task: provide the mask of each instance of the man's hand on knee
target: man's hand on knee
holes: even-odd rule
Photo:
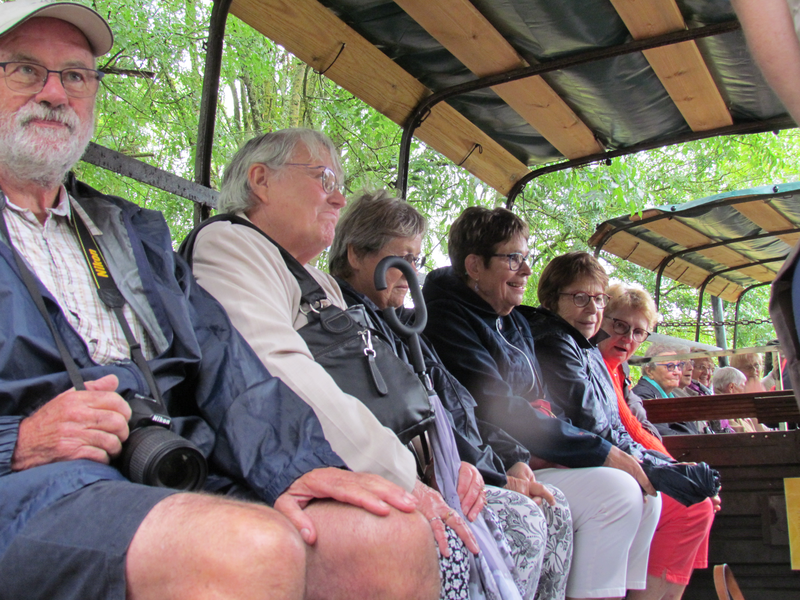
[[[307,544],[313,544],[316,540],[316,531],[312,521],[302,510],[313,500],[329,498],[344,503],[360,507],[375,515],[382,516],[388,515],[392,507],[405,512],[412,512],[417,506],[417,499],[398,486],[379,476],[370,474],[353,472],[335,468],[324,468],[311,471],[298,478],[276,501],[274,507],[293,523]]]
[[[17,471],[55,462],[82,459],[87,459],[106,464],[120,453],[122,444],[129,437],[128,422],[132,411],[127,402],[115,392],[118,386],[118,381],[115,375],[108,375],[99,380],[86,382],[86,391],[67,390],[48,402],[33,414],[21,421],[17,441],[12,459],[12,469]]]

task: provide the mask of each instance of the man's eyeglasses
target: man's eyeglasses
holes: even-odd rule
[[[608,317],[604,318],[611,320],[613,332],[618,335],[625,335],[631,332],[631,338],[638,343],[642,343],[649,337],[651,332],[640,328],[632,328],[631,325],[624,321],[619,319]]]
[[[320,175],[316,176],[320,178],[323,190],[328,194],[331,194],[337,191],[341,192],[342,186],[337,180],[337,177],[333,170],[326,166],[322,165],[316,165],[297,163],[285,163],[284,166],[292,166],[315,170],[321,169]]]
[[[409,253],[401,256],[399,255],[395,255],[399,258],[401,258],[406,262],[413,266],[417,270],[421,268],[425,265],[426,256],[420,256]]]
[[[4,71],[4,77],[7,87],[13,91],[35,95],[43,90],[51,73],[58,75],[67,95],[76,98],[86,98],[95,96],[98,90],[100,81],[105,74],[97,70],[85,68],[71,68],[60,70],[51,70],[35,63],[19,62],[0,62],[0,66]]]
[[[572,296],[573,301],[576,306],[580,308],[587,306],[590,300],[593,300],[596,307],[599,308],[604,308],[607,306],[610,296],[604,293],[594,295],[590,295],[584,292],[570,293],[561,292],[560,295]]]
[[[516,252],[515,253],[501,254],[493,254],[492,257],[497,257],[506,258],[508,261],[509,270],[513,271],[518,271],[521,267],[523,263],[527,264],[530,256],[530,251],[524,255],[520,253]]]
[[[663,366],[669,372],[675,371],[676,369],[682,371],[686,363],[683,361],[679,362],[659,363],[656,365]]]

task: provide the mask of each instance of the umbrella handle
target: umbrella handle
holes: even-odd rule
[[[425,370],[423,358],[419,340],[419,335],[425,328],[427,321],[427,312],[414,267],[400,257],[394,256],[387,256],[380,261],[376,267],[374,275],[374,283],[377,290],[381,291],[387,289],[386,274],[389,268],[397,268],[405,275],[414,304],[415,311],[413,324],[409,325],[400,321],[394,308],[390,307],[383,309],[382,313],[384,318],[394,332],[403,338],[408,340],[412,361],[416,372],[421,375]]]

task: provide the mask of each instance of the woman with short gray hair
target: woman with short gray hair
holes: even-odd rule
[[[737,368],[732,366],[718,368],[714,373],[712,381],[715,394],[739,394],[745,392],[748,379],[747,375]],[[738,419],[729,419],[728,424],[731,430],[736,433],[751,433],[763,431],[770,431],[769,428],[759,423],[756,418],[740,418]]]
[[[714,389],[717,394],[726,394],[741,393],[744,389],[747,379],[746,375],[736,367],[729,366],[717,369],[713,376],[712,380]]]
[[[347,279],[354,273],[348,257],[348,252],[352,251],[361,256],[379,251],[395,238],[414,238],[425,234],[427,227],[427,221],[410,203],[394,198],[385,189],[374,192],[364,192],[350,202],[350,207],[340,219],[337,225],[333,243],[329,251],[329,272],[340,279]]]
[[[523,598],[564,599],[571,562],[573,533],[570,511],[564,496],[557,488],[538,483],[527,463],[530,453],[513,438],[498,428],[490,432],[491,439],[484,442],[473,409],[474,399],[446,369],[423,337],[419,339],[426,369],[435,391],[448,413],[460,459],[477,467],[484,479],[487,503],[499,520],[516,567],[515,579]],[[398,355],[411,366],[409,345],[391,330],[385,322],[382,311],[390,306],[399,311],[401,320],[410,319],[414,311],[402,309],[409,287],[406,278],[398,269],[388,269],[385,276],[387,288],[380,291],[375,288],[374,275],[377,264],[388,255],[401,257],[415,268],[419,267],[422,239],[427,221],[411,204],[384,191],[362,193],[353,200],[339,222],[329,256],[330,272],[336,277],[347,304],[363,306],[378,330],[392,342]],[[500,446],[504,452],[493,451],[491,441]]]
[[[255,164],[261,164],[279,175],[288,167],[305,165],[291,162],[296,148],[300,145],[307,148],[311,163],[324,163],[323,158],[330,158],[330,167],[323,165],[309,167],[317,170],[324,188],[328,180],[340,190],[344,177],[338,151],[329,138],[320,132],[303,128],[292,128],[269,133],[252,138],[238,151],[225,169],[217,207],[220,213],[230,213],[245,212],[258,206],[258,200],[250,183],[249,176],[250,168]]]

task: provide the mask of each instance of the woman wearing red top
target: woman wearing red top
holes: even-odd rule
[[[709,500],[687,507],[662,494],[662,513],[656,532],[662,543],[652,545],[648,565],[648,585],[644,595],[630,596],[639,599],[676,599],[681,597],[694,568],[707,568],[708,540],[714,512],[719,509],[719,499]],[[620,416],[623,424],[635,441],[649,449],[669,454],[660,440],[645,429],[631,412],[625,399],[626,376],[622,366],[647,338],[658,317],[655,305],[648,293],[643,290],[617,283],[610,286],[606,291],[611,298],[604,313],[602,328],[610,336],[598,344],[616,391]]]

